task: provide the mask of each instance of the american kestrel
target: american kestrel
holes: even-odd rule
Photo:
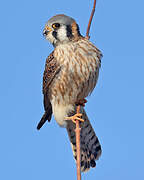
[[[46,39],[50,41],[54,47],[54,51],[50,54],[46,60],[45,69],[43,77],[43,83],[44,105],[45,112],[42,118],[37,127],[39,130],[47,120],[51,121],[52,112],[56,121],[61,127],[65,127],[67,130],[71,144],[74,157],[76,160],[76,146],[75,127],[75,123],[69,120],[66,120],[66,116],[67,117],[73,116],[76,112],[76,104],[91,94],[96,85],[101,64],[102,53],[87,38],[83,37],[80,33],[79,27],[74,19],[68,16],[64,15],[57,15],[48,20],[45,26],[43,33]],[[81,171],[83,172],[87,171],[91,167],[96,167],[96,162],[101,154],[101,147],[98,139],[93,129],[87,116],[83,106],[81,106],[80,113],[82,113],[82,118],[85,122],[80,122],[81,130]]]

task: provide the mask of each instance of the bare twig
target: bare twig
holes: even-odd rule
[[[96,0],[94,0],[93,8],[91,14],[88,25],[86,34],[86,38],[89,39],[90,38],[89,33],[91,24],[95,11],[96,4]]]
[[[76,135],[76,142],[77,156],[77,180],[81,180],[81,162],[80,147],[80,131],[79,120],[76,120],[76,127],[75,131]],[[81,113],[80,112],[80,105],[78,105],[77,108],[77,114]]]
[[[79,120],[76,120],[76,127],[75,131],[76,135],[76,143],[77,161],[76,165],[77,163],[77,180],[81,180],[81,161],[80,146],[80,132],[81,128],[80,130]],[[86,34],[86,38],[88,39],[90,38],[89,35],[90,28],[91,24],[95,11],[96,4],[96,0],[94,0],[94,4],[93,7],[89,21]],[[81,113],[80,112],[80,105],[78,105],[77,108],[77,114]],[[86,103],[85,101],[84,103]]]

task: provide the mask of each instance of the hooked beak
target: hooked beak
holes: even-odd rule
[[[50,27],[46,26],[43,31],[43,36],[47,36],[49,32],[53,31],[52,30]]]

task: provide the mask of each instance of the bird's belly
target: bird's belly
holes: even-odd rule
[[[67,125],[67,121],[65,119],[68,115],[69,113],[74,111],[74,105],[70,104],[63,105],[65,104],[61,103],[58,104],[56,100],[54,99],[52,101],[51,100],[52,106],[54,117],[57,123],[62,127],[66,127]]]
[[[81,100],[89,95],[90,92],[94,89],[96,82],[96,77],[90,76],[90,78],[86,81],[82,81],[81,83],[78,79],[78,86],[75,84],[73,80],[69,81],[70,80],[66,81],[58,80],[57,78],[57,82],[53,83],[55,84],[51,89],[52,92],[51,101],[53,112],[56,122],[62,127],[66,127],[67,123],[67,122],[65,119],[65,117],[67,117],[69,113],[74,111],[75,104],[80,100]]]
[[[98,71],[92,72],[91,72],[85,77],[84,75],[80,74],[75,74],[74,72],[68,71],[70,72],[62,71],[60,75],[58,77],[53,84],[52,88],[51,86],[52,98],[51,99],[55,100],[57,104],[61,104],[65,105],[70,104],[74,104],[80,100],[87,97],[93,90],[96,84],[98,76]]]

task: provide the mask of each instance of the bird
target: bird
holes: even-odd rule
[[[45,111],[37,127],[38,130],[43,126],[46,121],[50,122],[53,114],[56,121],[60,127],[66,128],[72,149],[73,155],[76,161],[77,158],[76,151],[76,141],[75,130],[76,124],[74,123],[74,119],[79,119],[80,121],[81,132],[80,133],[81,170],[82,172],[86,172],[92,167],[96,167],[96,160],[98,160],[102,152],[102,149],[100,143],[92,126],[85,111],[84,106],[80,106],[80,114],[76,113],[77,104],[81,102],[83,105],[86,101],[85,98],[89,96],[92,92],[96,86],[99,74],[99,70],[101,66],[101,62],[102,54],[100,50],[91,42],[85,37],[81,35],[79,27],[77,23],[73,18],[63,14],[59,14],[50,18],[45,25],[43,32],[44,37],[53,45],[54,49],[46,59],[45,68],[43,75],[43,83],[44,109]]]

